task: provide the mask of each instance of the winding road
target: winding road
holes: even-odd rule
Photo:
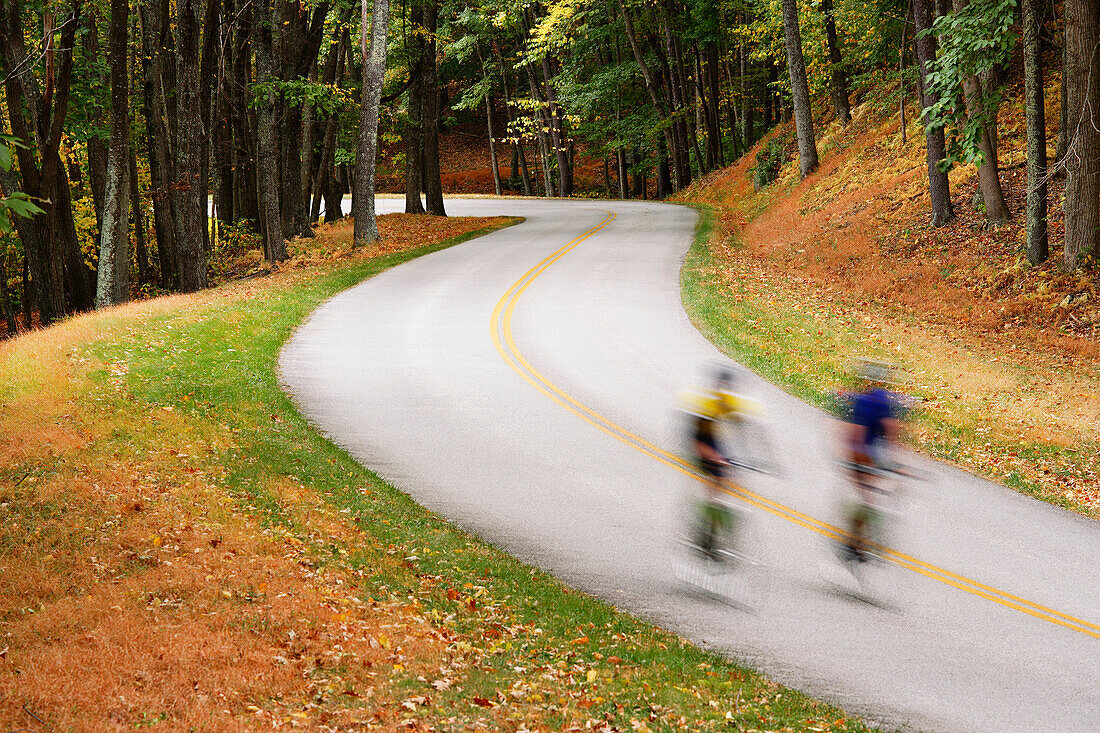
[[[824,414],[749,374],[742,388],[767,404],[782,477],[758,479],[747,486],[757,566],[738,578],[736,607],[687,591],[675,568],[675,517],[694,484],[676,455],[684,439],[674,403],[677,390],[701,382],[701,366],[722,357],[689,323],[680,301],[679,270],[697,219],[692,209],[650,202],[453,199],[446,202],[451,215],[519,215],[524,223],[399,266],[338,295],[319,308],[286,345],[280,363],[282,381],[306,417],[363,463],[440,514],[573,585],[764,671],[774,679],[835,702],[873,722],[915,731],[1100,731],[1100,524],[1038,502],[957,469],[915,456],[906,459],[932,479],[909,488],[890,563],[874,568],[861,585],[836,562],[830,543],[845,482],[832,466],[834,426]],[[396,210],[404,201],[380,199],[378,211]]]

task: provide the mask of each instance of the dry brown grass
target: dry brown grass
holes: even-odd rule
[[[377,256],[418,246],[487,225],[487,220],[408,219],[393,214],[380,222],[387,239],[369,252],[349,251],[347,225],[328,227],[277,272],[201,293],[132,303],[105,315],[86,315],[0,345],[0,629],[0,729],[124,730],[147,725],[169,730],[233,730],[292,726],[319,730],[397,727],[401,709],[389,686],[393,670],[440,667],[449,637],[407,602],[363,602],[355,589],[362,571],[344,560],[351,550],[372,553],[370,542],[352,521],[289,478],[271,479],[270,487],[288,526],[267,526],[227,498],[216,456],[234,442],[229,427],[165,409],[125,417],[136,424],[121,425],[117,400],[128,401],[122,379],[126,364],[97,364],[73,358],[76,345],[134,327],[153,314],[183,313],[224,298],[241,298],[309,276],[330,260]],[[338,548],[320,564],[320,548]],[[93,374],[105,369],[107,384],[97,383]],[[376,563],[399,562],[378,551]],[[127,441],[117,440],[120,430],[132,433]]]

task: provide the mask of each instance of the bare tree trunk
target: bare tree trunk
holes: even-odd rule
[[[153,207],[155,236],[157,243],[160,286],[166,288],[178,288],[177,250],[175,236],[175,221],[170,190],[174,177],[172,169],[171,141],[163,79],[171,53],[167,46],[168,4],[166,0],[151,0],[139,8],[142,30],[143,98],[146,127],[146,143],[150,174],[150,195]]]
[[[235,175],[233,160],[232,94],[231,89],[232,71],[236,49],[232,41],[232,30],[235,24],[234,0],[222,0],[224,17],[227,22],[222,24],[218,39],[220,48],[215,80],[213,140],[212,144],[214,163],[214,193],[213,197],[219,227],[222,231],[237,219],[234,205]]]
[[[205,239],[204,227],[206,202],[203,197],[205,187],[201,181],[204,132],[202,120],[201,69],[201,27],[207,0],[177,0],[176,28],[177,86],[176,132],[174,142],[174,171],[176,180],[171,192],[173,203],[180,282],[180,288],[185,292],[197,291],[207,286]]]
[[[13,135],[27,142],[28,147],[16,149],[22,186],[14,185],[14,171],[5,171],[2,179],[5,189],[20,190],[38,199],[45,212],[27,220],[17,220],[16,225],[26,254],[42,326],[66,316],[66,283],[65,260],[77,243],[66,241],[72,233],[63,230],[66,218],[61,209],[69,205],[67,177],[58,153],[68,104],[77,19],[75,12],[60,39],[61,63],[46,80],[50,93],[44,94],[34,73],[9,74],[5,80],[6,101]],[[0,4],[0,53],[7,69],[19,69],[32,65],[25,43],[23,10],[19,0],[3,0]],[[66,219],[71,226],[71,208]],[[49,43],[57,42],[50,34]],[[71,272],[75,276],[82,275],[79,271]]]
[[[373,0],[373,13],[368,13],[367,0],[362,0],[362,39],[363,75],[360,125],[355,176],[356,180],[353,196],[354,236],[354,247],[365,246],[376,241],[380,238],[375,217],[375,178],[378,120],[385,65],[390,6],[389,0]],[[370,18],[371,37],[368,48],[366,29]]]
[[[946,146],[942,128],[933,129],[926,126],[926,157],[934,226],[943,226],[955,218],[950,198],[949,182],[946,171],[940,169],[939,164],[946,156]],[[922,80],[926,77],[930,63],[936,57],[936,42],[929,30],[931,26],[931,15],[930,0],[913,0],[917,55],[920,67],[920,76]],[[928,84],[922,84],[922,104],[925,109],[933,105],[937,100],[935,95],[928,91]]]
[[[741,104],[740,124],[741,150],[746,152],[752,147],[754,140],[753,125],[753,107],[752,92],[748,78],[749,72],[749,60],[747,50],[743,47],[739,51],[739,60]]]
[[[6,328],[5,335],[9,337],[15,333],[15,314],[10,301],[10,294],[8,282],[7,253],[0,253],[0,316],[4,319]]]
[[[847,72],[844,69],[835,21],[835,15],[832,0],[822,0],[822,10],[825,16],[826,34],[830,60],[830,89],[833,100],[835,117],[845,126],[851,121]]]
[[[417,30],[411,40],[411,59],[409,73],[413,76],[410,80],[408,110],[409,121],[405,131],[406,165],[406,184],[405,213],[418,215],[426,213],[422,199],[424,184],[423,166],[424,156],[423,144],[424,108],[424,68],[426,64],[426,40],[419,27],[423,19],[421,6],[418,2],[411,5]]]
[[[299,236],[310,237],[315,236],[311,225],[313,221],[308,215],[310,200],[310,195],[313,189],[314,153],[314,146],[315,115],[312,105],[304,105],[302,117],[301,134],[301,154],[299,162],[300,175],[299,204],[302,220],[302,227]],[[316,67],[314,66],[309,77],[311,82],[316,83]]]
[[[616,151],[617,175],[619,191],[619,197],[623,199],[629,198],[628,177],[626,154],[624,149],[620,148]]]
[[[128,78],[127,72],[128,0],[111,0],[108,53],[110,68],[111,109],[110,114],[110,142],[103,217],[100,232],[98,278],[95,307],[100,310],[129,300],[129,236],[127,204],[130,197]]]
[[[1065,86],[1070,123],[1065,161],[1067,176],[1065,192],[1065,238],[1064,263],[1069,270],[1083,267],[1100,254],[1100,132],[1096,129],[1100,121],[1100,56],[1097,46],[1100,35],[1100,4],[1095,0],[1066,0],[1064,14],[1066,36],[1068,77]]]
[[[802,50],[798,14],[797,0],[782,0],[784,35],[791,85],[799,153],[800,171],[803,178],[818,167],[818,159],[805,65]]]
[[[218,52],[221,0],[205,0],[205,14],[202,30],[202,47],[199,74],[198,102],[202,133],[199,150],[198,196],[200,203],[200,226],[202,230],[204,267],[212,251],[211,227],[209,226],[210,212],[210,179],[213,81],[215,73],[215,63]]]
[[[1068,145],[1068,128],[1069,128],[1066,84],[1069,77],[1068,64],[1068,48],[1065,35],[1065,4],[1063,4],[1063,23],[1061,63],[1060,106],[1059,122],[1053,173],[1057,178],[1065,175],[1066,171],[1063,163]]]
[[[1047,186],[1046,177],[1047,165],[1046,144],[1045,107],[1041,55],[1040,33],[1043,14],[1040,0],[1022,0],[1022,22],[1023,57],[1025,77],[1025,103],[1027,119],[1027,255],[1030,263],[1034,265],[1046,260],[1048,256],[1047,206]]]
[[[106,185],[108,152],[107,145],[96,131],[87,138],[86,148],[88,167],[88,181],[97,223],[97,228],[101,229],[103,225],[104,205]],[[98,18],[95,11],[85,15],[86,30],[82,38],[84,49],[89,59],[95,62],[96,66],[90,71],[91,83],[101,89],[109,89],[109,72],[105,71],[108,65],[101,55]]]
[[[495,195],[502,196],[502,189],[501,180],[494,138],[493,126],[491,94],[487,93],[485,99],[488,139],[492,171],[494,183]]]
[[[339,117],[339,113],[334,111],[325,124],[325,132],[320,161],[314,182],[313,205],[311,212],[311,221],[317,221],[320,216],[321,198],[325,196],[325,222],[334,221],[342,216],[342,209],[338,207],[334,218],[330,218],[328,191],[333,190],[335,178],[335,151]],[[344,78],[346,65],[345,61],[350,41],[350,37],[346,27],[350,23],[351,5],[342,6],[340,19],[338,23],[340,36],[337,44],[334,68],[330,74],[326,71],[326,80],[333,84]]]
[[[136,156],[135,151],[131,145],[129,159],[129,180],[131,213],[135,237],[135,251],[139,283],[143,285],[151,283],[149,259],[146,236],[146,225],[145,214],[140,193]]]
[[[258,37],[255,45],[257,84],[266,90],[260,98],[262,104],[259,111],[257,174],[259,193],[260,228],[264,241],[265,258],[271,262],[280,262],[288,258],[284,234],[278,175],[279,154],[277,148],[276,101],[274,91],[269,85],[274,78],[274,61],[272,54],[274,43],[274,32],[271,21],[270,0],[258,0],[256,22]]]
[[[446,216],[442,188],[439,145],[440,109],[440,91],[438,82],[437,53],[438,0],[423,0],[423,25],[428,35],[425,47],[424,83],[423,139],[424,161],[423,169],[425,201],[427,210],[431,215]]]

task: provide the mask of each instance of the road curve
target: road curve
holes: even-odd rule
[[[525,223],[401,265],[329,300],[299,329],[280,355],[280,377],[302,412],[335,442],[424,505],[563,580],[715,649],[756,665],[777,680],[836,702],[874,722],[922,731],[1100,731],[1100,525],[952,468],[912,457],[934,480],[909,490],[893,563],[874,569],[862,588],[835,563],[829,540],[844,482],[830,467],[832,425],[823,414],[753,376],[743,387],[767,404],[785,474],[752,483],[752,532],[759,565],[736,586],[748,608],[735,609],[683,590],[672,564],[676,511],[692,484],[674,458],[683,438],[673,403],[677,390],[700,381],[700,365],[721,355],[692,328],[680,304],[679,269],[696,221],[692,209],[658,203],[449,199],[451,215],[520,215]],[[403,202],[382,199],[379,211],[394,210]]]

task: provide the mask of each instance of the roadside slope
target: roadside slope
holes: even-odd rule
[[[1095,329],[1100,323],[1100,293],[1095,276],[1066,275],[1058,266],[1059,252],[1043,267],[1030,268],[1020,253],[1024,227],[1018,222],[990,231],[972,202],[977,184],[972,168],[955,169],[951,176],[958,222],[936,230],[928,222],[922,139],[914,125],[903,143],[897,120],[876,118],[864,104],[847,131],[828,126],[821,142],[821,169],[799,182],[796,162],[788,162],[775,183],[754,192],[750,176],[756,149],[733,166],[698,183],[682,199],[714,206],[715,223],[703,257],[685,270],[685,279],[698,285],[684,300],[695,321],[713,340],[772,379],[816,403],[827,406],[830,392],[845,383],[852,358],[871,355],[892,359],[907,368],[909,391],[924,401],[910,438],[923,450],[1042,499],[1094,517],[1100,515],[1100,355]],[[1002,115],[1003,178],[1012,209],[1022,211],[1025,181],[1017,160],[1022,134],[1016,110]],[[1059,207],[1052,207],[1052,241],[1057,241],[1061,227]]]

